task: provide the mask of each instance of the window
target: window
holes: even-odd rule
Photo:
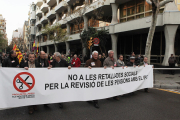
[[[146,0],[135,0],[128,2],[121,5],[120,6],[120,22],[124,22],[140,18],[146,17],[152,15],[152,6],[147,3]],[[164,9],[164,5],[162,8],[161,6],[159,13],[162,13]],[[163,0],[158,0],[161,1]],[[179,1],[180,1],[180,0],[177,0]]]
[[[135,14],[135,7],[130,7],[132,8],[128,8],[127,11],[127,16],[129,16]]]
[[[137,0],[136,3],[137,7],[136,8],[136,13],[139,13],[144,12],[144,0]]]
[[[151,4],[150,6],[146,1],[145,4],[145,11],[150,11],[152,8]]]

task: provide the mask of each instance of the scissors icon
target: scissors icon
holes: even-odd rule
[[[19,89],[23,89],[23,82],[21,80],[17,79],[16,81],[17,83],[21,83],[21,86],[20,84]],[[28,81],[26,80],[30,77],[28,75],[27,78],[23,81]],[[32,85],[32,83],[28,83],[26,84]]]

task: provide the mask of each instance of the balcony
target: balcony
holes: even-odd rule
[[[55,12],[59,13],[65,10],[66,8],[67,10],[67,2],[65,1],[61,1],[55,8]]]
[[[2,31],[0,31],[0,34],[4,35],[5,33]]]
[[[1,26],[0,25],[0,29],[3,29],[4,31],[5,28]]]
[[[40,36],[42,34],[40,30],[39,32],[36,33],[36,36]]]
[[[37,10],[36,15],[36,16],[41,17],[42,15],[42,11],[41,10]]]
[[[52,5],[57,4],[56,0],[47,0],[47,4],[50,6],[54,6]]]
[[[43,3],[43,0],[36,0],[35,4],[40,7]]]
[[[30,16],[30,20],[35,19],[36,19],[35,11],[32,11]]]
[[[31,26],[31,30],[30,34],[33,35],[35,35],[35,26]]]
[[[63,20],[58,21],[58,24],[62,25],[62,26],[66,24],[67,22],[68,21],[61,19]]]
[[[42,19],[41,17],[41,23],[43,23],[43,24],[48,22],[48,20],[46,16],[45,15]]]
[[[57,16],[56,15],[55,9],[52,9],[47,15],[48,20],[49,19],[51,19]]]
[[[48,11],[48,7],[50,7],[46,4],[48,3],[43,3],[43,5],[41,7],[41,11],[43,12],[47,12]]]
[[[68,5],[72,5],[77,2],[74,0],[66,0],[68,4]]]
[[[36,24],[37,27],[41,26],[41,21],[37,21]]]
[[[67,22],[73,23],[75,19],[82,17],[79,15],[81,14],[76,13],[72,13],[74,14],[71,14],[71,16],[67,16],[66,19]]]

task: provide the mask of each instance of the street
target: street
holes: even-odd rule
[[[107,99],[101,100],[99,102],[100,108],[98,109],[94,108],[93,105],[86,102],[78,102],[64,103],[64,108],[60,109],[57,104],[52,104],[47,107],[47,108],[42,105],[38,106],[38,111],[31,115],[28,114],[28,110],[27,107],[16,108],[12,109],[5,110],[1,110],[0,113],[1,120],[36,120],[60,120],[58,119],[65,120],[120,120],[118,119],[127,120],[179,120],[180,118],[180,94],[173,93],[161,90],[155,89],[151,89],[150,88],[149,93],[146,93],[142,90],[138,91],[133,95],[126,95],[122,97],[118,97],[120,98],[119,102],[112,99],[108,100]]]

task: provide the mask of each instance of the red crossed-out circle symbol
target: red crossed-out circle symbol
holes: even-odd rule
[[[19,92],[28,92],[29,91],[34,87],[35,83],[35,79],[33,75],[27,72],[22,72],[18,74],[14,77],[13,84],[14,88]],[[30,76],[32,80],[32,83],[28,83],[26,81]],[[24,85],[28,87],[28,89],[24,90],[22,90],[23,86]],[[23,75],[27,75],[26,79],[25,80],[20,76]],[[21,86],[18,88],[16,84],[17,83],[21,83]],[[29,85],[31,84],[31,86]]]
[[[93,39],[94,43],[95,44],[99,44],[100,41],[99,38],[95,38]]]

